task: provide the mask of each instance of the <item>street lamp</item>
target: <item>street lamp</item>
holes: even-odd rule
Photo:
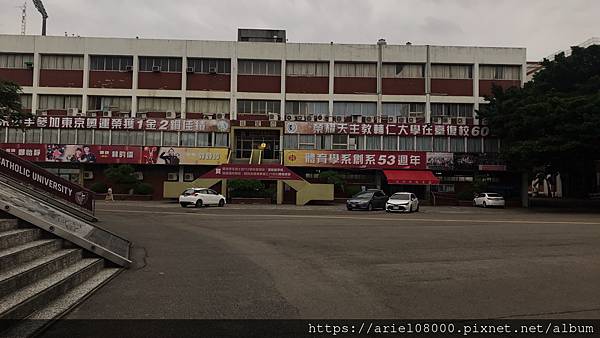
[[[42,22],[42,36],[45,36],[46,34],[46,21],[48,17],[47,13],[41,0],[33,0],[34,5],[38,11],[42,16],[43,21]]]

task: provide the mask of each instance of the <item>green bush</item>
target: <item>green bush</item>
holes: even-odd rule
[[[130,165],[114,165],[106,169],[104,173],[112,185],[113,193],[129,193],[130,189],[136,186],[138,182],[136,178],[133,174],[135,171],[134,167]]]
[[[230,180],[228,183],[228,188],[230,191],[232,197],[242,197],[246,198],[259,197],[269,197],[271,196],[262,182],[257,180],[241,180]]]
[[[106,193],[108,189],[108,187],[106,183],[102,182],[95,182],[90,186],[90,190],[91,190],[96,193]]]
[[[154,191],[154,190],[153,186],[147,183],[140,183],[136,185],[135,185],[133,189],[134,194],[141,195],[151,195]]]
[[[354,185],[347,185],[345,188],[345,193],[349,196],[353,196],[360,192],[362,190],[360,186]]]
[[[471,200],[474,198],[474,194],[475,192],[473,188],[471,187],[468,188],[461,191],[456,194],[458,200],[464,201]]]

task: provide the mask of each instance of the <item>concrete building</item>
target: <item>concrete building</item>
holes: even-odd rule
[[[483,168],[498,183],[506,168],[491,159],[499,144],[476,114],[494,84],[504,87],[521,86],[526,78],[526,49],[519,48],[389,45],[382,40],[373,44],[341,44],[285,43],[285,31],[252,32],[240,29],[240,41],[204,41],[0,35],[0,78],[15,81],[23,87],[23,107],[37,114],[25,132],[6,126],[0,132],[3,148],[18,152],[70,178],[86,184],[103,179],[102,171],[108,163],[133,163],[139,171],[141,179],[155,186],[155,198],[163,197],[163,182],[192,182],[220,164],[249,162],[253,151],[264,142],[263,162],[284,165],[309,181],[319,182],[319,172],[336,167],[346,175],[348,184],[392,190],[413,188],[424,198],[433,190],[454,191],[458,182],[471,181],[475,172]],[[415,187],[405,178],[397,188],[383,170],[429,170],[442,181]],[[470,153],[481,160],[462,177],[454,163]],[[73,153],[87,145],[96,152],[94,164],[78,160],[84,157]],[[418,155],[422,165],[404,164],[405,159]],[[334,162],[340,156],[356,158],[356,162]],[[381,155],[391,160],[377,164]],[[451,159],[452,166],[442,166]]]

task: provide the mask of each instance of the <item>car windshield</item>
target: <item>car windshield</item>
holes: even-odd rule
[[[503,197],[499,194],[495,193],[488,193],[487,196],[490,197]]]
[[[397,200],[408,200],[410,199],[410,195],[408,194],[395,194],[391,196],[390,199]]]
[[[353,198],[358,199],[370,199],[372,198],[374,193],[372,192],[362,192],[353,196]]]

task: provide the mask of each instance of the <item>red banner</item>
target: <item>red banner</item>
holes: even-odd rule
[[[12,144],[0,143],[0,149],[2,149],[9,153],[17,156],[28,161],[35,162],[45,162],[46,156],[46,144]]]
[[[285,150],[284,155],[284,165],[289,166],[312,167],[354,168],[373,169],[427,169],[427,159],[426,152],[404,152],[382,151],[359,151],[337,150]]]
[[[239,164],[224,164],[214,169],[201,177],[202,178],[235,179],[247,179],[270,180],[302,180],[302,178],[288,168],[281,165],[274,164],[272,165],[261,165]]]
[[[421,136],[443,136],[466,137],[484,137],[489,136],[490,132],[489,127],[485,126],[463,125],[411,124],[377,124],[355,123],[305,122],[288,122],[285,123],[285,134],[301,134],[305,135],[320,134],[337,134],[360,135],[378,135]]]

